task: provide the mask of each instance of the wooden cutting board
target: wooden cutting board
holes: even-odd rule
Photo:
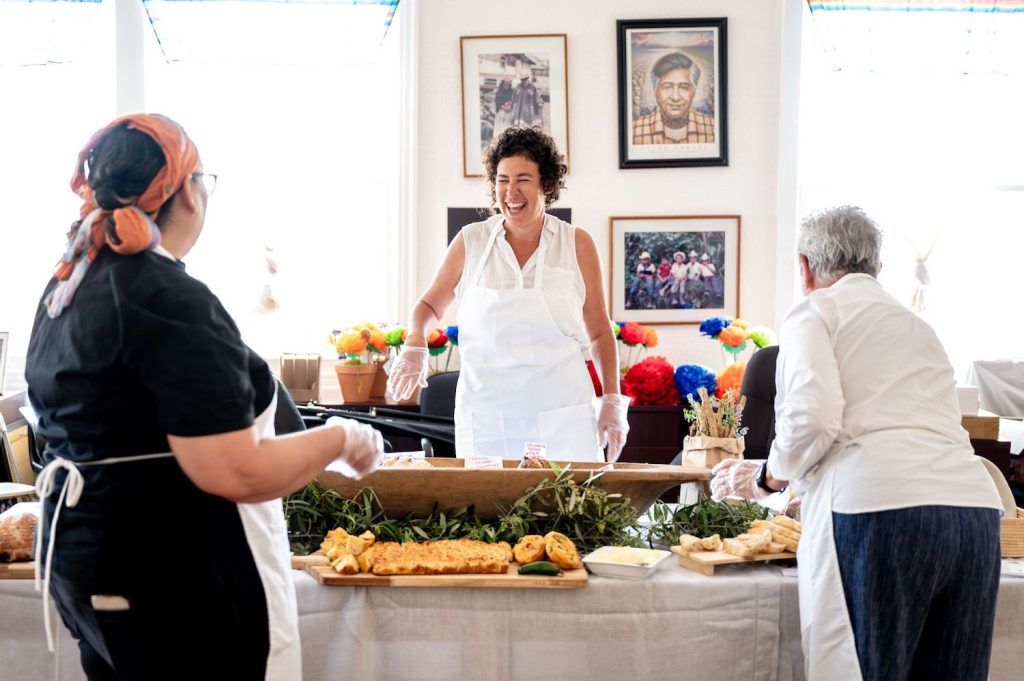
[[[12,563],[0,562],[0,579],[30,579],[34,578],[34,561],[22,561]]]
[[[314,563],[307,563],[306,570],[321,584],[332,586],[367,586],[422,587],[497,588],[555,588],[572,589],[585,587],[588,582],[587,572],[583,568],[567,571],[560,576],[518,575],[518,564],[512,563],[506,574],[410,575],[383,576],[370,574],[344,575],[338,573],[328,565],[318,565]]]
[[[741,563],[753,563],[776,560],[795,559],[797,554],[788,551],[777,553],[759,554],[749,558],[740,557],[724,551],[699,551],[691,553],[683,553],[678,546],[673,546],[669,549],[678,556],[679,565],[708,576],[713,576],[717,566]]]

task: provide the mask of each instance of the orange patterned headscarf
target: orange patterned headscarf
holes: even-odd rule
[[[94,134],[79,153],[70,188],[84,200],[80,212],[81,222],[77,230],[70,234],[66,252],[54,269],[54,275],[59,281],[46,300],[49,315],[56,318],[70,302],[85,273],[102,248],[108,246],[117,253],[127,255],[153,248],[160,242],[160,233],[154,221],[160,209],[188,180],[201,167],[198,151],[181,126],[163,115],[131,114],[117,119]],[[109,211],[98,208],[86,177],[85,166],[93,150],[112,130],[125,125],[149,136],[160,146],[165,158],[165,165],[159,170],[147,189],[128,205]],[[104,226],[108,217],[112,218],[114,234],[108,234]]]

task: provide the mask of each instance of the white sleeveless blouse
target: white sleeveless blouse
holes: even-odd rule
[[[556,325],[561,331],[578,342],[585,357],[589,359],[589,338],[585,330],[582,313],[586,290],[576,256],[574,226],[551,215],[546,214],[541,238],[547,240],[543,286],[543,294]],[[475,273],[483,268],[477,285],[485,288],[500,289],[533,288],[537,264],[537,251],[533,253],[521,269],[512,248],[506,239],[502,215],[498,214],[482,222],[466,225],[461,231],[466,251],[465,263],[455,301],[460,304],[467,281],[473,281]],[[486,262],[480,262],[493,229],[501,229]]]

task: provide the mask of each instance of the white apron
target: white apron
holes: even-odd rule
[[[290,550],[281,498],[268,501],[248,504],[237,504],[244,531],[263,586],[267,607],[270,645],[265,676],[266,681],[293,681],[302,677],[296,594],[291,574]],[[36,486],[38,496],[43,500],[55,491],[54,475],[63,467],[68,472],[60,492],[51,523],[44,579],[40,580],[40,558],[43,551],[36,551],[36,590],[43,590],[44,621],[50,652],[55,651],[53,627],[50,616],[50,579],[53,551],[61,506],[75,507],[84,489],[84,481],[77,467],[101,465],[128,464],[173,457],[173,453],[167,452],[129,457],[119,457],[78,464],[59,458],[53,460],[37,475]],[[275,393],[268,407],[255,418],[255,425],[262,439],[275,436],[274,418],[277,404],[276,384]],[[41,546],[42,526],[41,522],[37,527],[36,545]]]
[[[455,413],[456,453],[457,457],[484,456],[521,459],[526,441],[547,444],[546,457],[553,460],[603,461],[603,455],[598,444],[593,386],[578,342],[561,331],[556,324],[543,294],[547,239],[542,230],[533,288],[488,289],[478,285],[486,262],[504,225],[499,219],[489,237],[480,260],[467,281],[458,312],[461,371],[456,392]]]
[[[826,456],[818,467],[804,478],[800,489],[802,534],[798,549],[798,576],[802,647],[805,658],[805,670],[807,681],[863,681],[841,578],[833,533],[832,504],[836,470],[840,462],[851,450],[847,449],[832,456]]]

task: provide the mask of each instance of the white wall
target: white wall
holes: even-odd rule
[[[491,0],[413,0],[419,3],[419,78],[417,264],[415,279],[421,292],[429,283],[446,247],[446,207],[488,205],[484,178],[463,178],[461,117],[460,36],[547,33],[567,33],[568,50],[570,174],[558,205],[572,208],[574,225],[587,229],[596,240],[607,269],[610,215],[741,214],[740,312],[753,324],[777,325],[776,310],[780,100],[785,0],[521,0],[513,4]],[[719,17],[728,17],[728,85],[729,167],[619,170],[618,165],[618,125],[616,19]],[[695,326],[657,326],[661,342],[654,354],[665,355],[671,363],[700,362],[718,370],[724,361],[716,344],[699,336]]]

